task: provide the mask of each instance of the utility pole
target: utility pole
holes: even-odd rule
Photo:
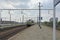
[[[41,6],[39,1],[39,26],[41,30]]]

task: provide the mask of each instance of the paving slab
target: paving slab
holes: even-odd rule
[[[52,28],[44,26],[43,25],[41,30],[38,25],[33,25],[35,26],[32,26],[28,28],[23,31],[22,31],[10,38],[7,40],[53,40],[53,39],[52,36],[53,38],[52,33],[53,33]],[[59,40],[60,39],[60,35],[57,36],[57,40]],[[58,31],[57,30],[57,34],[59,34],[60,32]]]

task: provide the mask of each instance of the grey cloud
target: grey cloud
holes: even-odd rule
[[[7,1],[5,0],[0,0],[0,2]]]
[[[47,2],[42,3],[43,7],[41,8],[52,9],[53,7],[53,2],[54,1],[50,0]]]
[[[30,7],[26,4],[21,4],[17,6],[14,7],[19,8],[28,8]]]
[[[7,2],[11,1],[12,2],[16,2],[27,3],[31,1],[32,0],[0,0],[0,2]]]
[[[8,2],[8,0],[0,0],[0,2]]]
[[[29,8],[28,3],[32,0],[9,0],[12,2],[16,2],[14,3],[20,2],[20,4],[16,6],[17,5],[13,5],[17,8]]]
[[[7,1],[16,2],[21,2],[26,3],[30,2],[30,0],[9,0]]]
[[[29,6],[28,6],[28,2],[30,2],[30,0],[0,0],[0,2],[3,2],[3,3],[13,3],[13,4],[10,5],[13,5],[15,8],[29,8]],[[18,3],[19,2],[20,4],[19,5],[16,5],[14,3]],[[14,4],[14,5],[13,4]]]
[[[22,2],[30,2],[30,0],[19,0]]]

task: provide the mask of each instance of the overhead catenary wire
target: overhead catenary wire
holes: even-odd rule
[[[1,10],[40,10],[38,9],[0,9]],[[40,9],[43,10],[54,10],[52,9]]]

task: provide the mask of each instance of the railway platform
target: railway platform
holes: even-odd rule
[[[48,27],[42,25],[42,29],[41,30],[37,24],[35,25],[34,25],[28,28],[23,31],[22,31],[10,38],[7,40],[52,40],[52,28]]]

